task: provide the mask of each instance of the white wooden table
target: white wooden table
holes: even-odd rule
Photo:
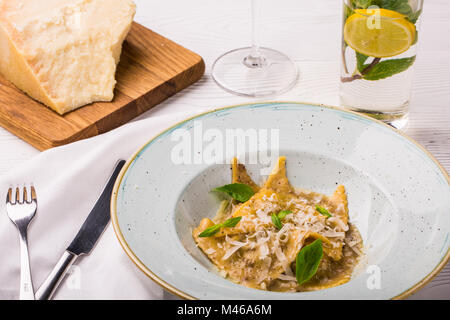
[[[216,57],[228,50],[250,45],[249,1],[194,0],[190,1],[178,0],[163,1],[153,0],[135,0],[138,6],[136,21],[198,53],[204,58],[207,66],[206,75],[199,82],[139,117],[143,118],[158,114],[176,112],[187,108],[199,113],[217,107],[255,101],[226,93],[216,86],[210,75],[210,68]],[[272,100],[287,100],[338,105],[340,37],[342,1],[338,0],[262,0],[260,45],[277,49],[289,55],[296,61],[301,73],[299,83],[289,92]],[[450,0],[425,0],[417,59],[409,126],[407,133],[428,149],[439,161],[450,172],[450,62],[450,19]],[[31,158],[40,152],[0,127],[0,175],[18,164]],[[450,299],[450,264],[440,274],[440,275],[411,298],[439,298]]]

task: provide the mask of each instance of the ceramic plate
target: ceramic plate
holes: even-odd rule
[[[112,204],[112,221],[119,240],[128,255],[144,273],[171,292],[185,298],[212,299],[379,299],[402,298],[416,291],[436,275],[449,259],[450,201],[450,180],[446,172],[428,152],[415,142],[386,125],[361,115],[331,107],[296,103],[261,103],[230,107],[203,114],[185,121],[165,131],[148,142],[128,161],[116,183]],[[211,263],[195,245],[190,233],[203,217],[213,217],[221,201],[210,189],[230,183],[230,168],[226,160],[238,154],[245,163],[255,181],[263,182],[266,171],[272,165],[267,161],[278,153],[287,157],[287,174],[293,186],[331,194],[337,184],[344,184],[348,192],[350,219],[359,228],[364,241],[366,254],[349,282],[340,286],[315,292],[281,293],[251,289],[231,282],[221,277]],[[241,148],[233,148],[232,137],[238,131],[248,138],[237,143]]]

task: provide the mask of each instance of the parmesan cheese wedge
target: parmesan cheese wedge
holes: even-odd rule
[[[112,101],[115,82],[116,67],[119,61],[123,42],[129,31],[135,14],[135,4],[130,0],[0,0],[0,73],[28,95],[48,106],[60,114],[66,113],[84,105],[97,101]]]

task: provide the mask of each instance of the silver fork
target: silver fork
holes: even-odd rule
[[[21,268],[20,281],[20,300],[34,300],[35,298],[32,281],[29,258],[27,238],[27,230],[29,224],[35,215],[37,208],[37,202],[35,190],[33,186],[31,186],[31,192],[28,192],[27,188],[23,186],[22,200],[20,196],[20,191],[18,187],[15,188],[15,197],[12,197],[13,190],[9,187],[6,200],[6,207],[7,213],[10,219],[16,226],[20,235]]]

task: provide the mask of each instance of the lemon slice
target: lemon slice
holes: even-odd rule
[[[347,20],[344,26],[344,39],[349,46],[356,51],[365,55],[378,58],[391,57],[399,54],[408,50],[414,42],[415,36],[415,28],[414,24],[408,21],[405,16],[392,10],[382,9],[377,9],[374,15],[374,10],[362,9],[357,9]],[[379,17],[375,16],[379,11]]]

